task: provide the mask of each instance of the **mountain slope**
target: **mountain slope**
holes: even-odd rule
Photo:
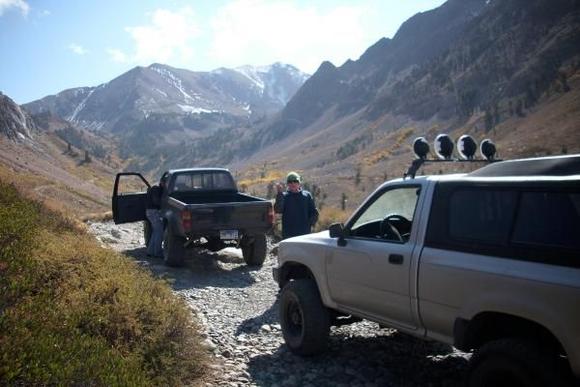
[[[339,67],[324,62],[274,120],[258,130],[254,145],[261,149],[247,158],[234,161],[234,167],[247,171],[246,180],[251,181],[266,168],[273,170],[299,169],[328,195],[326,200],[338,205],[342,192],[351,198],[363,198],[367,190],[387,178],[402,176],[412,158],[410,145],[414,137],[425,136],[431,143],[438,133],[448,133],[456,138],[465,133],[472,134],[478,141],[489,136],[497,141],[501,157],[521,157],[580,152],[580,29],[579,2],[574,0],[540,0],[468,1],[450,0],[440,8],[417,15],[404,23],[393,39],[381,39],[356,61],[350,61]]]
[[[273,140],[281,138],[295,130],[307,127],[331,109],[336,111],[332,114],[337,118],[350,114],[372,103],[380,91],[388,88],[389,84],[405,75],[411,68],[427,61],[442,53],[452,43],[458,40],[469,25],[482,11],[486,6],[486,0],[451,0],[436,9],[416,15],[404,23],[392,40],[385,38],[381,39],[367,50],[357,61],[349,61],[339,68],[328,62],[323,63],[317,71],[304,85],[289,102],[282,112],[280,119],[263,133]]]
[[[97,137],[81,129],[75,128],[69,123],[58,118],[46,115],[31,117],[9,98],[1,95],[0,103],[0,179],[14,184],[32,197],[43,202],[53,209],[63,210],[81,215],[87,215],[93,213],[102,213],[110,210],[109,196],[112,189],[112,179],[116,170],[122,168],[122,164],[114,155],[114,145],[101,136]],[[99,157],[94,151],[99,146],[108,149],[109,153],[108,157]],[[64,140],[68,135],[70,140]]]

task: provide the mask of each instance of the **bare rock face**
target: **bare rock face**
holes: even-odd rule
[[[36,125],[28,113],[27,113],[17,104],[10,98],[0,92],[0,134],[14,140],[17,139],[31,138],[33,132],[38,130]]]

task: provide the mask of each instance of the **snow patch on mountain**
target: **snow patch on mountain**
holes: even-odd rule
[[[302,85],[310,76],[302,72],[293,66],[277,62],[273,64],[265,66],[254,66],[246,65],[232,69],[252,81],[255,86],[259,91],[260,94],[279,101],[281,105],[285,105],[289,100],[291,96],[288,92],[287,87],[284,86],[284,83],[288,82],[288,77],[298,84]],[[282,77],[280,74],[286,74]]]
[[[88,94],[75,108],[71,116],[66,118],[68,121],[75,122],[78,115],[84,108],[86,105],[87,100],[88,100],[95,90],[93,88]]]
[[[184,112],[192,114],[211,113],[219,113],[222,111],[218,110],[212,110],[194,106],[178,104],[178,105]]]
[[[257,88],[262,95],[265,89],[264,76],[267,73],[269,66],[264,66],[256,67],[247,65],[243,66],[233,69],[237,72],[249,79]]]
[[[167,93],[166,93],[159,89],[155,88],[153,90],[159,93],[164,97],[166,98],[168,97]]]
[[[185,102],[192,102],[196,99],[190,95],[185,89],[182,84],[182,80],[175,76],[173,73],[166,69],[157,67],[158,66],[151,66],[150,69],[160,74],[165,81],[174,87],[182,94],[185,99]]]

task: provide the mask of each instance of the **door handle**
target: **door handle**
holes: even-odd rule
[[[397,254],[390,254],[389,257],[389,263],[394,264],[402,264],[404,259],[403,255]]]

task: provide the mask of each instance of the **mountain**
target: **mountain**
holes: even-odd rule
[[[67,120],[71,125],[97,132],[113,134],[119,143],[120,153],[124,159],[133,159],[133,167],[149,170],[163,161],[169,166],[174,160],[170,156],[175,155],[175,147],[196,139],[201,139],[225,128],[234,128],[246,126],[282,109],[288,100],[309,76],[290,65],[276,63],[269,66],[256,67],[246,66],[234,69],[221,68],[210,72],[196,72],[160,64],[153,64],[147,67],[136,67],[107,83],[94,87],[74,88],[24,105],[25,109],[35,115],[49,113]]]
[[[136,67],[107,83],[94,87],[84,87],[66,90],[56,95],[23,105],[30,113],[35,114],[48,111],[84,128],[121,133],[141,125],[145,127],[151,122],[162,116],[172,117],[171,123],[175,130],[189,129],[196,132],[214,126],[211,122],[248,120],[281,109],[308,77],[293,66],[277,63],[273,65],[256,68],[246,66],[236,69],[221,68],[211,72],[195,72],[159,64],[153,64],[147,67]]]
[[[33,132],[38,130],[34,121],[31,116],[18,105],[10,98],[0,92],[0,135],[3,135],[11,139],[30,139]]]
[[[578,1],[514,0],[503,1],[479,0],[449,0],[439,8],[416,15],[403,24],[393,39],[383,38],[371,47],[356,61],[349,61],[339,68],[326,61],[290,101],[281,114],[279,120],[265,130],[264,134],[275,140],[307,127],[331,112],[333,121],[364,108],[365,119],[373,120],[387,112],[421,121],[432,119],[444,120],[469,117],[476,109],[492,109],[502,99],[523,97],[533,101],[560,77],[559,67],[577,57],[580,44],[580,32],[578,20]]]
[[[438,133],[447,133],[456,138],[467,132],[479,141],[489,136],[496,140],[501,157],[521,157],[580,152],[580,2],[576,0],[449,0],[438,8],[415,15],[403,24],[392,39],[382,38],[366,50],[358,60],[350,60],[339,67],[325,61],[297,92],[282,111],[257,130],[252,139],[247,140],[254,148],[241,144],[234,152],[233,167],[246,171],[245,181],[262,181],[256,175],[283,175],[282,171],[297,169],[323,189],[323,194],[337,206],[342,192],[355,199],[365,197],[365,192],[387,178],[402,176],[412,158],[410,145],[414,137],[425,136],[431,143]],[[440,172],[438,167],[427,171]]]
[[[268,183],[283,177],[287,170],[297,170],[304,175],[322,205],[354,207],[368,192],[385,179],[401,176],[412,159],[410,144],[415,137],[424,136],[431,142],[438,133],[449,133],[454,139],[467,132],[479,141],[490,136],[496,141],[501,158],[580,152],[580,0],[449,0],[438,8],[415,15],[403,24],[392,39],[382,37],[356,60],[349,60],[339,66],[324,61],[310,78],[290,66],[278,64],[261,68],[245,67],[204,72],[194,72],[158,64],[136,68],[99,87],[70,89],[24,106],[37,117],[61,117],[73,128],[69,130],[49,119],[60,139],[87,150],[102,137],[104,156],[120,157],[119,166],[156,175],[166,168],[200,166],[226,166],[237,172],[241,184],[255,194],[265,194]],[[441,173],[438,165],[420,172]],[[468,167],[456,165],[460,172]]]

